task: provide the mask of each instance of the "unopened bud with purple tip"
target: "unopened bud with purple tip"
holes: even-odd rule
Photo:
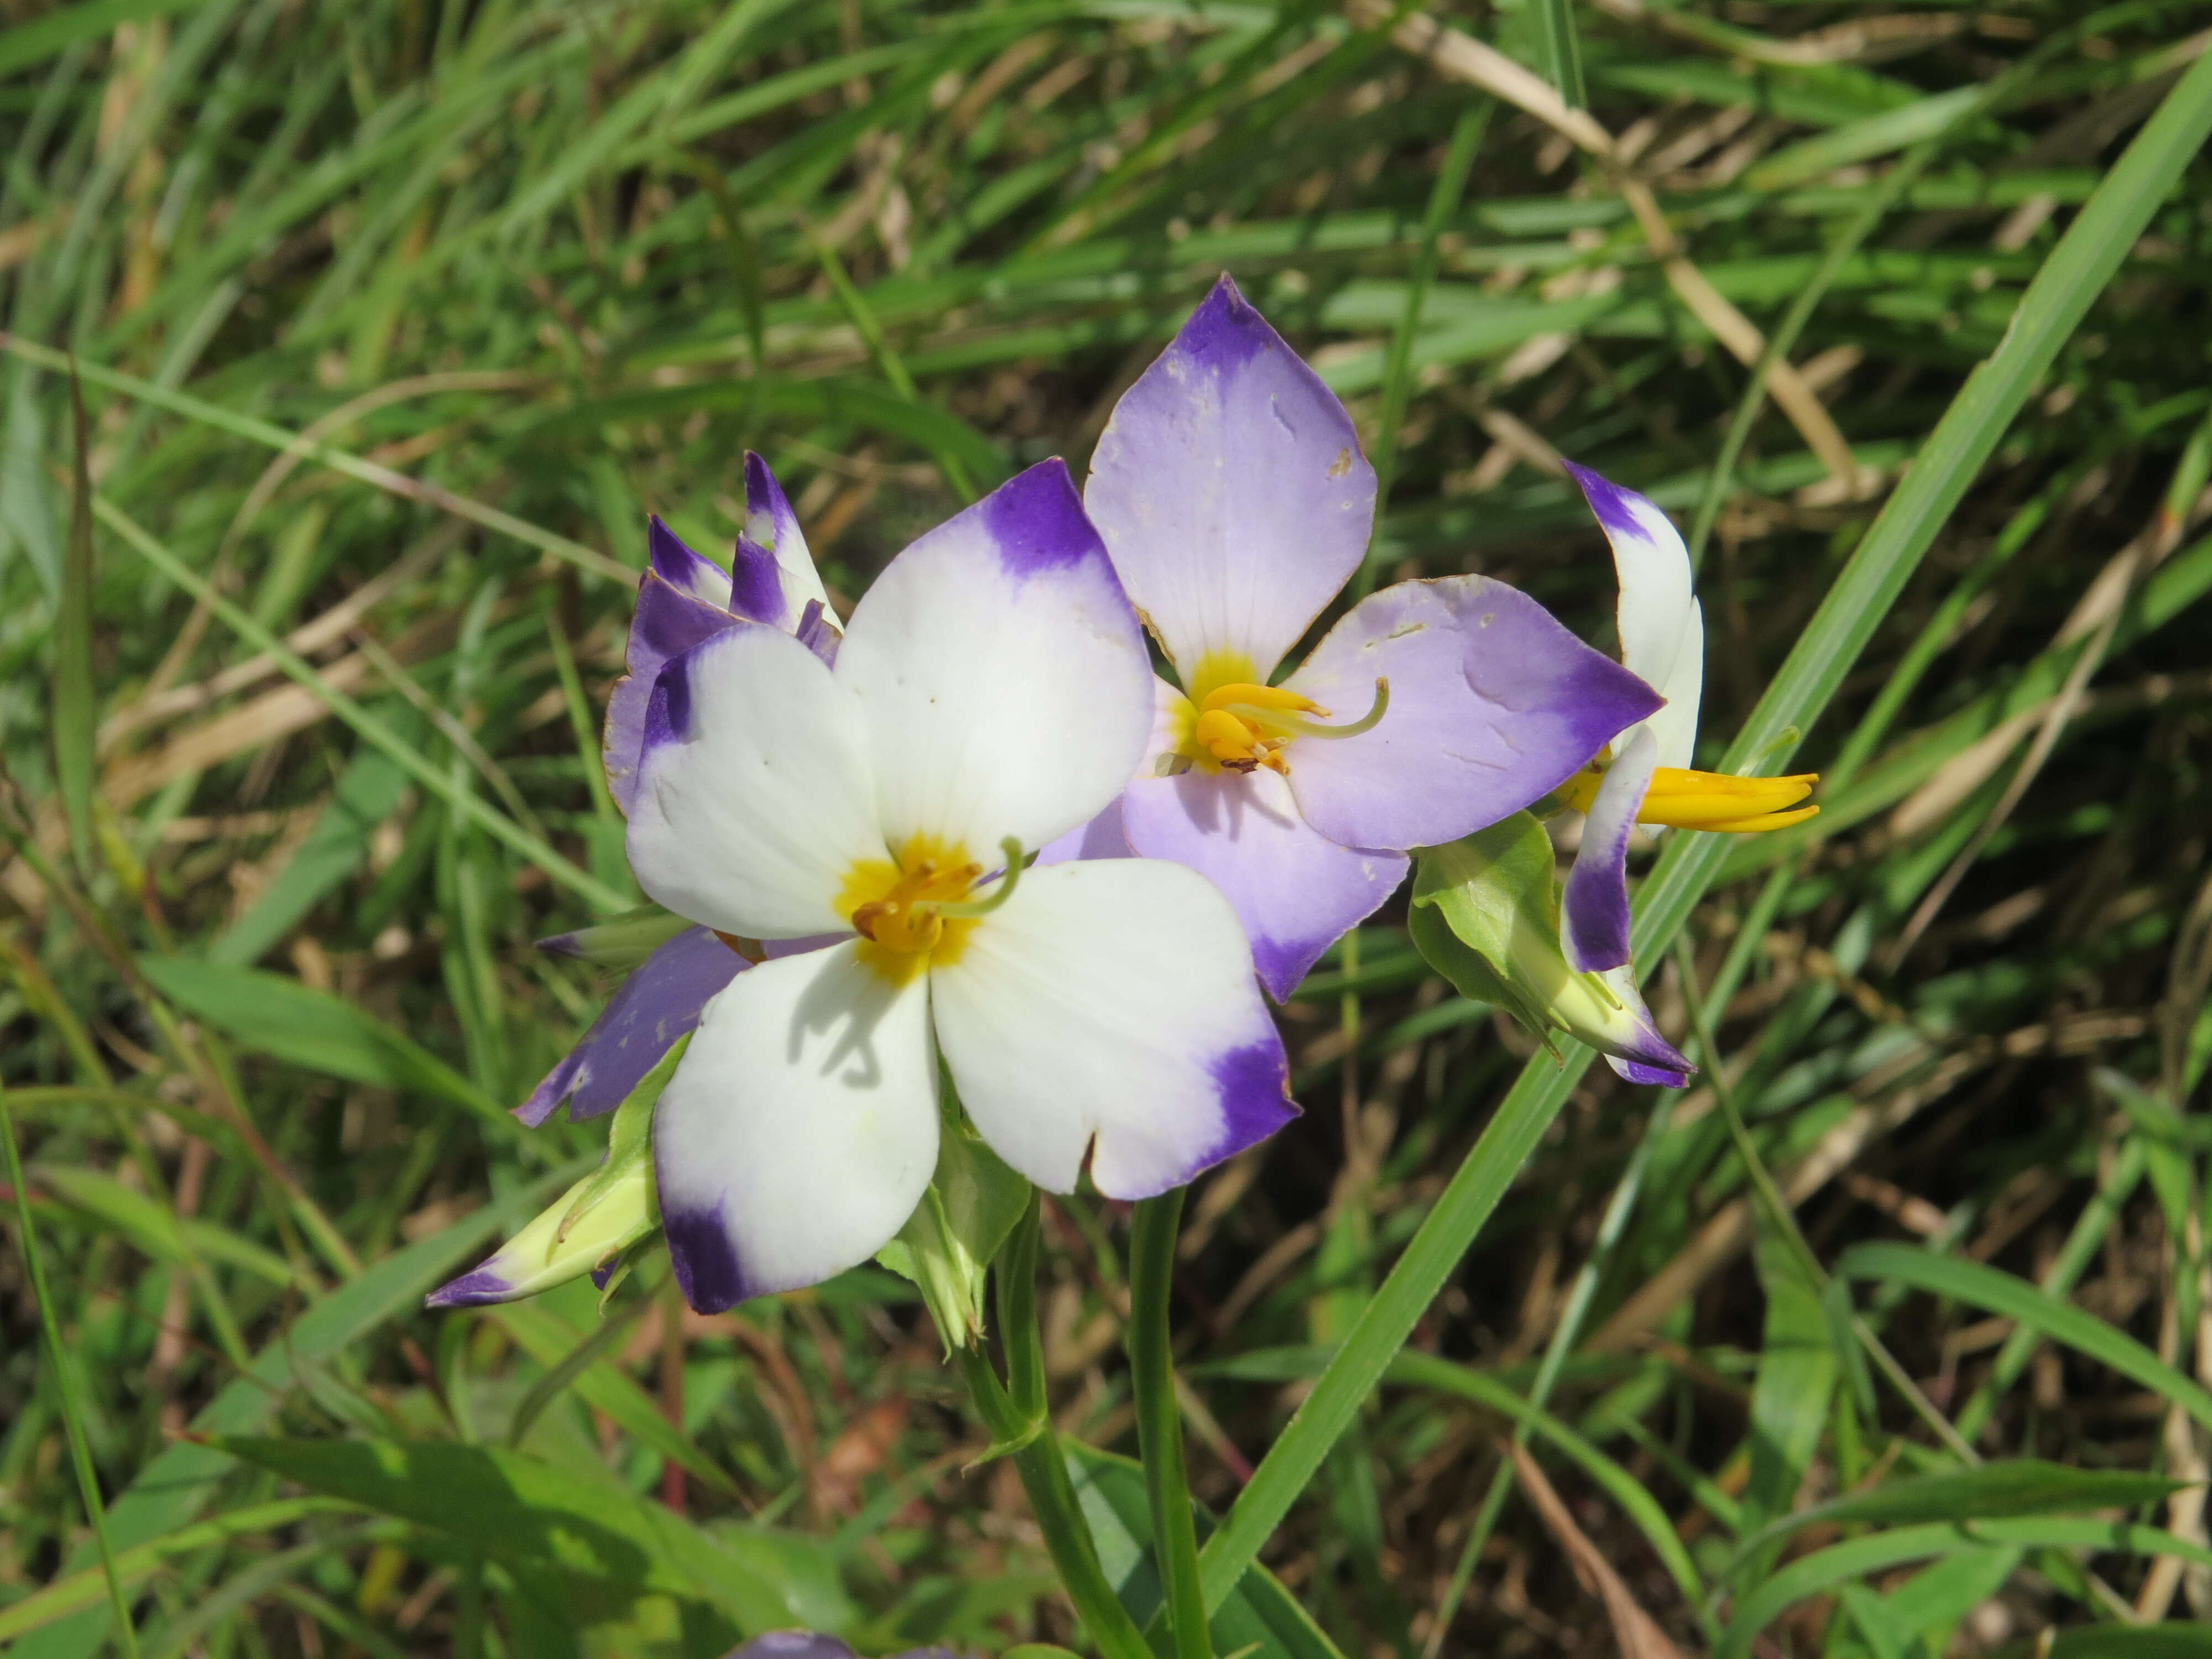
[[[428,1295],[426,1304],[434,1308],[471,1306],[508,1302],[534,1296],[582,1276],[612,1261],[659,1225],[651,1159],[639,1156],[612,1173],[594,1201],[578,1208],[602,1173],[596,1171],[578,1182],[483,1264]]]

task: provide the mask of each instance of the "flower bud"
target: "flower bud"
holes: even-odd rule
[[[1563,1031],[1606,1055],[1615,1071],[1632,1081],[1680,1087],[1695,1069],[1658,1033],[1628,966],[1597,972],[1577,972],[1569,963],[1560,941],[1556,874],[1549,839],[1536,819],[1524,811],[1447,847],[1424,849],[1418,857],[1408,931],[1425,959],[1466,997],[1503,1007],[1549,1044],[1552,1031]]]
[[[588,1273],[656,1229],[659,1224],[650,1156],[632,1157],[609,1176],[595,1200],[585,1202],[602,1171],[585,1176],[481,1265],[428,1295],[428,1305],[439,1308],[505,1303],[534,1296]]]
[[[963,1122],[946,1122],[941,1136],[939,1163],[929,1189],[904,1228],[876,1257],[881,1264],[917,1285],[949,1352],[955,1346],[969,1346],[980,1340],[985,1328],[984,1295],[988,1268],[1030,1202],[1031,1184],[1005,1164]]]

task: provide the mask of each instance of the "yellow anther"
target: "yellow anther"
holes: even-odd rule
[[[1287,775],[1290,768],[1281,750],[1296,738],[1335,738],[1356,736],[1373,728],[1387,710],[1389,694],[1388,678],[1377,678],[1373,707],[1358,720],[1340,726],[1322,725],[1308,715],[1328,716],[1331,711],[1308,698],[1285,689],[1237,680],[1216,685],[1194,703],[1187,701],[1179,705],[1188,734],[1181,740],[1180,751],[1186,760],[1246,773],[1264,766]]]
[[[1211,708],[1200,712],[1194,726],[1193,740],[1218,763],[1231,769],[1248,770],[1261,763],[1265,753],[1260,736],[1247,721],[1224,709]]]
[[[974,921],[958,915],[974,884],[983,873],[982,866],[965,858],[964,848],[940,847],[933,837],[912,836],[896,860],[861,860],[848,871],[836,905],[866,943],[862,957],[891,978],[903,981],[920,970],[934,956],[944,961],[957,951]]]
[[[1199,705],[1202,713],[1226,709],[1237,705],[1259,711],[1290,711],[1328,716],[1329,711],[1310,700],[1285,689],[1245,683],[1233,683],[1219,686],[1205,696]]]
[[[1742,777],[1674,768],[1657,768],[1636,815],[1638,823],[1725,833],[1761,833],[1782,829],[1817,814],[1819,805],[1800,805],[1818,781],[1817,773],[1779,777]],[[1570,807],[1589,812],[1607,769],[1598,763],[1577,773],[1558,792]]]

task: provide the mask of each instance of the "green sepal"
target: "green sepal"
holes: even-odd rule
[[[538,948],[585,961],[597,967],[626,973],[641,964],[656,949],[694,925],[659,905],[650,902],[619,914],[607,921],[543,941]]]
[[[1500,1006],[1533,1032],[1558,1056],[1550,1034],[1555,1023],[1542,996],[1522,982],[1516,969],[1516,956],[1547,943],[1556,953],[1559,921],[1553,853],[1549,837],[1535,817],[1523,811],[1457,842],[1418,853],[1408,931],[1422,957],[1468,999]]]
[[[692,1034],[685,1033],[634,1088],[617,1108],[611,1121],[609,1150],[599,1169],[580,1188],[556,1230],[556,1240],[565,1240],[572,1228],[595,1207],[618,1180],[636,1164],[650,1158],[650,1129],[657,1101],[688,1048]]]
[[[605,1282],[599,1289],[596,1311],[603,1316],[616,1292],[641,1261],[664,1245],[664,1233],[657,1227],[624,1246],[617,1257]]]
[[[984,1330],[984,1296],[988,1269],[1028,1208],[1032,1189],[1030,1182],[1000,1159],[966,1122],[949,1097],[937,1168],[924,1198],[899,1234],[876,1255],[878,1262],[919,1286],[948,1352],[978,1341]]]

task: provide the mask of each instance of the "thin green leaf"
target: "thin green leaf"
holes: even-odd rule
[[[809,1553],[763,1528],[733,1529],[717,1538],[608,1477],[599,1482],[517,1451],[448,1442],[278,1439],[235,1436],[214,1438],[214,1447],[297,1484],[486,1548],[497,1558],[703,1601],[724,1611],[750,1634],[795,1624],[832,1632],[848,1626],[854,1611],[823,1559],[811,1571]]]
[[[213,1024],[248,1048],[327,1075],[428,1097],[462,1108],[507,1137],[518,1133],[507,1111],[460,1073],[356,1006],[283,975],[184,957],[149,956],[139,963],[149,980],[179,1010]]]
[[[2000,1544],[2142,1555],[2173,1555],[2199,1565],[2212,1565],[2212,1550],[2158,1528],[2121,1522],[2027,1517],[1957,1524],[1942,1523],[1899,1528],[1838,1544],[1784,1565],[1741,1599],[1714,1650],[1714,1659],[1738,1659],[1749,1651],[1759,1632],[1797,1602],[1903,1563]]]
[[[70,507],[53,635],[52,734],[56,774],[69,825],[71,848],[80,871],[89,871],[92,862],[96,695],[92,680],[91,641],[94,585],[93,490],[89,471],[90,430],[73,363],[70,380],[73,434]]]
[[[2174,1402],[2208,1429],[2212,1429],[2212,1393],[2109,1323],[2014,1276],[1986,1266],[1895,1243],[1878,1243],[1852,1248],[1837,1262],[1837,1277],[1905,1285],[2019,1321],[2106,1365]]]
[[[1730,750],[1723,769],[1742,769],[1756,756],[1778,770],[1793,746],[1777,740],[1817,719],[2042,375],[2212,129],[2212,55],[2205,56],[2175,86],[2081,210],[2024,295],[2002,344],[1971,376],[1844,569]],[[1219,1606],[1306,1486],[1434,1297],[1439,1293],[1594,1056],[1577,1044],[1556,1071],[1547,1058],[1530,1061],[1282,1435],[1275,1441],[1200,1559],[1209,1607]],[[1635,931],[1638,959],[1655,963],[1717,874],[1727,852],[1724,836],[1678,836],[1642,888]]]

